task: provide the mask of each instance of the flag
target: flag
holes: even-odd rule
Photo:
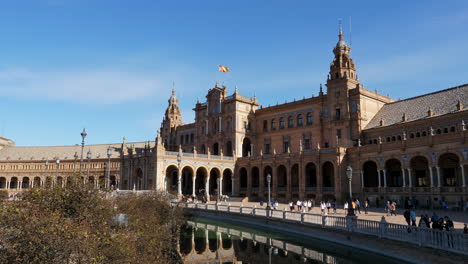
[[[229,70],[230,72],[229,67],[221,65],[219,65],[219,72],[229,72]]]

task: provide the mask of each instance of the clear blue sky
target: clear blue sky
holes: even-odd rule
[[[173,82],[176,86],[185,122],[193,122],[192,109],[199,95],[202,99],[217,80],[226,82],[231,93],[237,84],[241,93],[252,96],[255,92],[261,103],[267,105],[318,94],[319,84],[325,82],[329,64],[333,58],[332,49],[337,41],[338,19],[342,18],[346,39],[349,43],[349,16],[352,20],[352,56],[356,63],[359,78],[367,89],[378,91],[395,99],[406,98],[462,84],[468,83],[468,1],[325,1],[297,0],[286,1],[258,0],[215,1],[207,0],[166,1],[144,0],[6,0],[0,2],[0,135],[13,139],[19,145],[66,145],[80,143],[80,132],[84,126],[88,131],[87,143],[119,143],[124,135],[130,141],[153,140],[160,125]],[[216,72],[219,63],[231,67],[231,73],[225,74]]]

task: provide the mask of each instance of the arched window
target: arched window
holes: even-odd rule
[[[417,137],[419,138],[421,136],[419,131],[418,133],[417,131],[416,136]]]
[[[410,138],[414,138],[414,134],[412,132],[410,135]]]
[[[268,131],[268,122],[269,121],[265,120],[263,122],[263,131],[266,132]]]
[[[303,125],[303,119],[301,114],[300,113],[297,117],[297,125],[298,127],[302,127]]]
[[[427,136],[427,132],[425,131],[423,131],[422,134],[423,137]]]
[[[456,130],[454,126],[453,125],[450,129],[450,132],[455,132]]]
[[[286,128],[285,127],[285,125],[284,118],[280,118],[279,124],[279,128],[282,129]]]
[[[307,113],[307,115],[306,119],[307,125],[312,125],[313,123],[313,117],[312,113]]]
[[[294,126],[294,121],[292,116],[289,116],[288,119],[288,128],[293,128]]]
[[[276,121],[277,120],[273,119],[271,121],[271,130],[274,131],[276,130]]]
[[[448,133],[448,128],[444,128],[444,133]]]

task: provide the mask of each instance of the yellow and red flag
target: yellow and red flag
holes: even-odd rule
[[[219,72],[229,72],[230,71],[229,67],[221,65],[219,65]]]

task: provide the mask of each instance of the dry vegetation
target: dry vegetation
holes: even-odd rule
[[[77,181],[78,177],[73,177],[66,187],[42,188],[32,189],[26,192],[16,201],[5,201],[0,204],[0,263],[160,263],[177,263],[176,243],[177,229],[184,222],[181,210],[177,208],[172,208],[167,197],[159,193],[152,193],[114,198],[105,198],[109,195],[84,185]],[[128,224],[115,222],[116,214],[126,214],[128,218]]]

